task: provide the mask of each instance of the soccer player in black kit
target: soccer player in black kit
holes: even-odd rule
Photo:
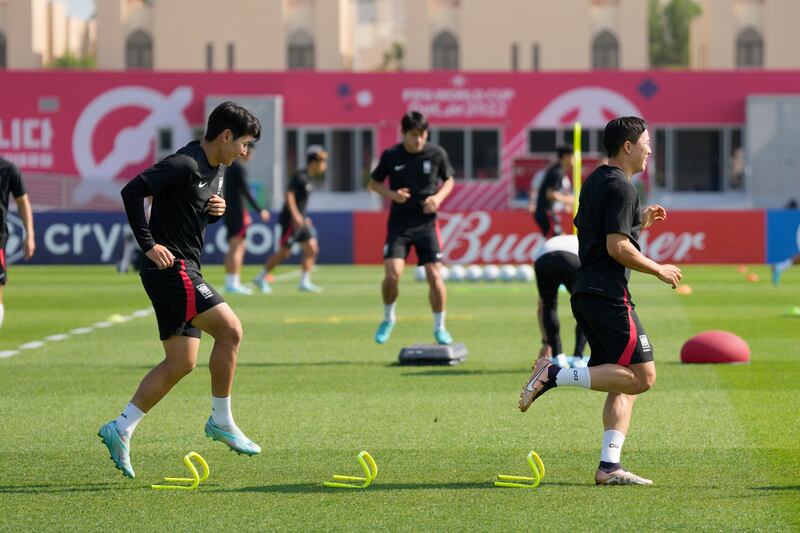
[[[268,294],[272,292],[268,279],[272,270],[291,255],[291,249],[296,242],[302,247],[303,257],[301,264],[301,277],[298,287],[298,291],[315,293],[323,290],[311,282],[311,274],[319,249],[315,231],[307,212],[308,201],[312,188],[312,179],[322,177],[327,169],[327,152],[319,145],[311,145],[306,149],[307,161],[306,168],[298,170],[289,182],[285,196],[285,201],[279,220],[282,230],[279,250],[266,261],[263,270],[252,282],[263,292]]]
[[[573,195],[562,192],[565,173],[565,169],[571,168],[573,153],[573,148],[569,146],[559,146],[557,150],[557,161],[550,166],[547,170],[538,191],[536,206],[533,216],[544,236],[548,239],[562,234],[562,229],[554,210],[554,203],[559,202],[572,206],[574,202]]]
[[[240,284],[240,273],[245,253],[245,244],[246,230],[250,223],[250,216],[245,205],[245,200],[254,210],[259,211],[260,219],[266,223],[270,217],[269,211],[260,207],[253,196],[248,187],[246,178],[247,170],[240,162],[234,161],[225,173],[224,186],[224,197],[226,201],[225,223],[227,232],[228,250],[224,258],[225,270],[225,292],[249,295],[253,293],[251,289]],[[247,154],[241,159],[248,161],[252,159],[254,144],[248,148]]]
[[[444,149],[427,141],[428,135],[428,119],[419,112],[411,111],[404,115],[401,122],[403,141],[383,152],[377,166],[372,172],[369,186],[371,190],[392,201],[384,250],[385,275],[382,286],[384,317],[375,334],[375,341],[380,344],[387,342],[396,321],[395,310],[399,282],[411,245],[415,248],[420,266],[424,266],[429,288],[429,298],[434,318],[434,337],[439,344],[452,344],[452,338],[445,326],[446,290],[440,274],[441,250],[442,245],[436,219],[436,213],[443,202],[453,189],[453,168]],[[388,187],[382,183],[389,177]],[[439,179],[444,183],[438,188]]]
[[[200,256],[207,224],[216,222],[224,215],[226,203],[220,195],[225,167],[246,154],[249,144],[260,138],[261,124],[249,111],[231,102],[224,102],[210,114],[206,135],[202,141],[194,141],[137,176],[122,189],[123,202],[133,232],[146,257],[141,269],[141,280],[154,308],[166,358],[144,377],[133,397],[118,418],[102,426],[98,432],[117,468],[132,479],[135,475],[130,460],[130,438],[137,424],[195,365],[202,331],[209,333],[215,340],[209,361],[212,395],[211,415],[204,428],[208,437],[222,442],[238,453],[252,455],[260,453],[261,448],[246,437],[235,423],[231,412],[230,397],[242,333],[240,320],[218,293],[203,279],[200,269]],[[152,196],[151,217],[146,221],[143,200]]]
[[[532,373],[520,394],[519,409],[524,412],[540,395],[558,386],[573,385],[608,393],[603,412],[604,431],[600,465],[594,476],[597,485],[652,485],[651,481],[623,469],[620,462],[621,450],[630,422],[633,405],[638,395],[647,391],[655,383],[656,373],[652,346],[636,314],[628,286],[631,269],[651,275],[676,288],[682,277],[678,266],[656,263],[643,255],[638,244],[639,232],[656,222],[666,220],[666,210],[658,204],[640,209],[637,192],[630,180],[633,175],[644,171],[650,152],[650,138],[645,121],[637,117],[620,117],[608,123],[604,132],[604,143],[609,159],[608,164],[598,167],[587,179],[582,188],[575,222],[578,229],[580,266],[572,293],[572,310],[591,347],[591,357],[587,368],[560,369],[545,359],[537,360]]]
[[[25,228],[25,236],[23,242],[23,253],[26,260],[32,258],[35,248],[35,242],[33,226],[33,216],[31,206],[19,171],[15,165],[0,157],[0,327],[2,327],[4,316],[3,291],[7,280],[7,269],[5,249],[9,235],[6,222],[8,210],[9,195],[13,196],[17,205],[19,216]]]

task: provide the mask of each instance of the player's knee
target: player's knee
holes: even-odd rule
[[[387,271],[385,274],[385,283],[395,286],[399,283],[400,277],[400,273],[395,271]]]
[[[193,371],[196,365],[196,359],[190,358],[182,358],[180,359],[175,359],[168,361],[168,366],[172,374],[180,378],[187,375]]]

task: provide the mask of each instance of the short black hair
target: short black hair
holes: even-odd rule
[[[619,152],[624,143],[628,141],[635,144],[647,128],[647,123],[641,118],[633,116],[627,116],[614,119],[607,124],[604,131],[603,141],[608,157],[615,157]]]
[[[425,115],[417,111],[409,111],[401,118],[401,128],[404,133],[411,131],[412,129],[416,129],[422,132],[426,131],[428,128],[428,120]]]
[[[247,135],[251,135],[254,141],[259,141],[261,133],[261,125],[259,120],[248,110],[230,101],[226,101],[218,105],[212,112],[209,117],[206,132],[204,137],[206,141],[213,141],[221,133],[226,129],[230,129],[235,139]]]
[[[566,155],[571,155],[575,152],[573,146],[568,144],[567,144],[557,146],[556,151],[557,156],[559,160]]]

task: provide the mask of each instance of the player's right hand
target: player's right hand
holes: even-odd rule
[[[668,264],[660,266],[658,273],[658,278],[664,282],[671,285],[673,289],[677,288],[679,283],[682,278],[682,274],[680,268],[674,265]]]
[[[161,270],[171,267],[174,261],[174,255],[165,247],[156,243],[156,245],[144,254]]]
[[[406,202],[411,196],[409,188],[400,188],[394,192],[392,199],[395,203],[402,204]]]

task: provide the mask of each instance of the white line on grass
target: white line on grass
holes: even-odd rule
[[[91,333],[96,329],[110,328],[116,324],[128,322],[136,318],[141,318],[151,315],[154,311],[150,308],[137,310],[128,315],[111,315],[108,320],[95,323],[91,326],[76,328],[67,333],[50,335],[39,341],[30,341],[21,345],[15,350],[10,350],[0,351],[0,358],[9,358],[18,355],[21,351],[30,350],[34,350],[45,346],[47,342],[59,342],[67,339],[74,335],[83,335]]]

